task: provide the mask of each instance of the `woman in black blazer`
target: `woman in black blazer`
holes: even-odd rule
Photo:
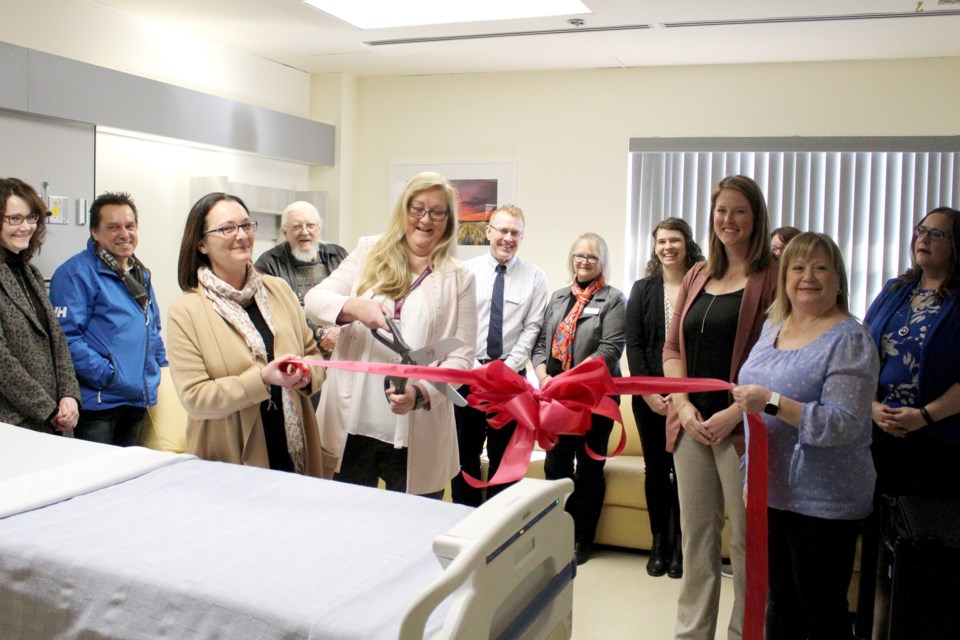
[[[620,376],[620,360],[624,347],[624,297],[622,292],[606,284],[610,266],[609,254],[606,243],[597,234],[587,233],[577,238],[570,251],[568,264],[573,278],[572,284],[553,293],[548,300],[543,324],[531,357],[541,388],[553,377],[593,357],[602,357],[612,376]],[[547,452],[544,469],[547,479],[574,478],[576,488],[565,505],[575,523],[575,552],[578,565],[586,561],[593,543],[605,495],[604,461],[591,458],[585,451],[586,445],[596,454],[605,455],[613,423],[609,418],[593,415],[590,430],[583,436],[561,435],[556,446]]]
[[[678,293],[685,274],[693,264],[703,259],[701,249],[693,239],[690,227],[683,220],[671,217],[660,222],[654,229],[652,235],[654,241],[644,278],[634,283],[626,309],[626,350],[631,376],[663,376],[662,350]],[[666,450],[665,432],[668,395],[633,396],[632,405],[643,448],[645,467],[645,493],[653,540],[653,544],[647,566],[647,573],[655,577],[667,574],[672,578],[682,578],[682,555],[680,537],[679,505],[672,454]]]

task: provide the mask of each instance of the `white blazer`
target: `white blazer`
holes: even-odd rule
[[[426,383],[431,408],[409,413],[407,493],[424,494],[442,490],[459,471],[459,459],[453,405],[444,395]],[[454,351],[440,362],[441,367],[468,370],[473,369],[476,337],[476,296],[473,274],[454,259],[432,273],[421,285],[429,297],[428,311],[422,321],[427,325],[425,343],[432,344],[451,335],[461,338],[466,346]],[[357,246],[333,273],[305,296],[306,317],[322,325],[335,325],[347,299],[358,296],[357,289],[364,263],[378,237],[362,237]],[[347,436],[347,425],[357,373],[330,369],[322,393],[317,413],[324,449],[336,455],[334,462],[338,470]],[[370,330],[359,321],[340,326],[341,332],[331,360],[360,361],[370,341],[374,340]],[[373,297],[368,290],[362,297]]]

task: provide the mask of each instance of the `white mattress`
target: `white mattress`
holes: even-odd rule
[[[431,500],[270,471],[146,452],[154,468],[158,456],[175,462],[140,475],[127,469],[120,472],[130,478],[107,487],[81,487],[81,495],[0,518],[0,638],[76,638],[85,633],[104,638],[396,638],[402,615],[422,590],[440,575],[441,568],[430,548],[435,537],[461,521],[473,509]],[[131,451],[78,443],[40,434],[50,448],[37,465],[47,467],[71,445],[80,453],[80,466],[127,466],[110,459],[129,457]],[[0,483],[0,497],[14,487],[75,483],[76,465],[67,465]],[[31,439],[0,429],[0,468],[10,477],[11,446]],[[430,621],[441,619],[443,606]]]

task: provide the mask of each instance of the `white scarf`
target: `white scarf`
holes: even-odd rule
[[[207,266],[201,266],[198,270],[198,280],[203,285],[205,294],[218,314],[241,334],[250,349],[255,361],[263,365],[267,364],[265,343],[244,308],[252,301],[256,304],[271,332],[276,336],[266,290],[259,274],[252,264],[248,264],[246,281],[243,288],[239,291],[218,277]],[[293,392],[285,387],[282,391],[282,407],[288,451],[293,462],[296,473],[303,474],[305,470],[305,450],[303,428],[292,397]]]

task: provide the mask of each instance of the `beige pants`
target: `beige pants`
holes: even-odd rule
[[[729,438],[711,448],[682,433],[674,453],[679,495],[684,565],[675,636],[677,640],[714,640],[717,624],[721,575],[721,536],[724,523],[724,505],[729,518],[729,548],[733,572],[734,604],[727,635],[728,640],[740,640],[742,635],[745,589],[745,507],[743,499],[744,473],[740,468],[742,462]]]

